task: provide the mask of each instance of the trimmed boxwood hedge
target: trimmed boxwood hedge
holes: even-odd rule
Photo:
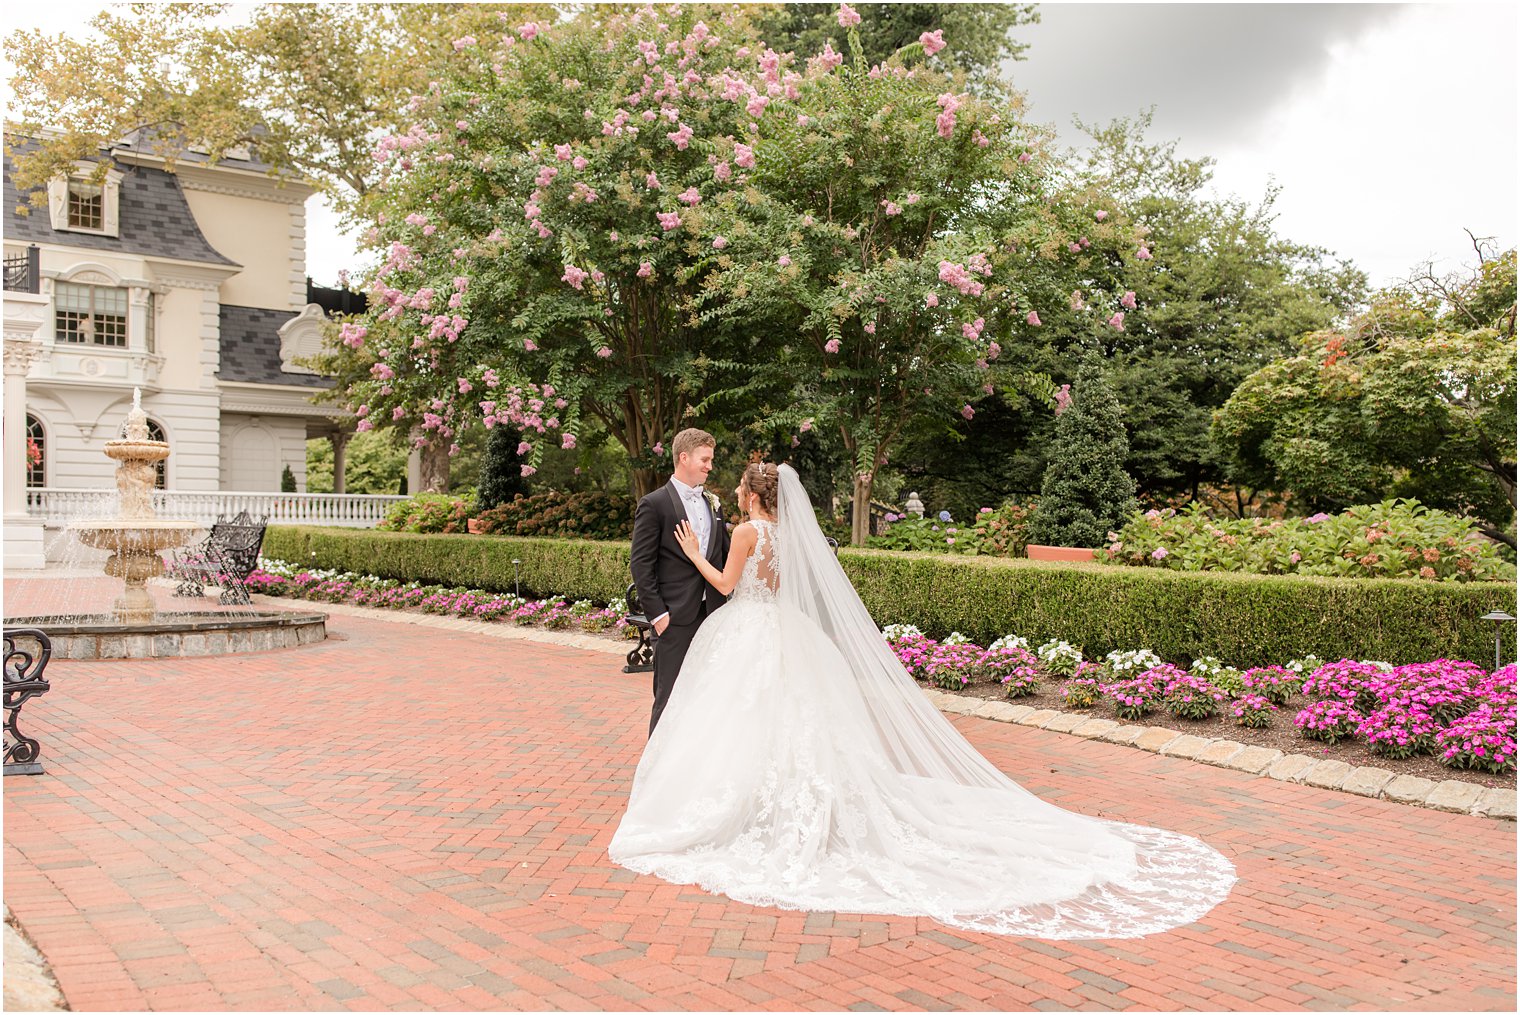
[[[1420,581],[1251,575],[845,549],[839,560],[878,624],[909,623],[938,638],[955,629],[983,644],[1005,633],[1017,633],[1036,643],[1062,637],[1093,659],[1111,651],[1149,647],[1164,659],[1184,665],[1210,654],[1238,667],[1279,664],[1311,653],[1325,659],[1379,659],[1396,665],[1445,657],[1484,662],[1493,650],[1493,630],[1482,614],[1515,606],[1515,588],[1507,583],[1440,583]],[[425,583],[501,591],[513,590],[513,557],[521,560],[521,591],[527,596],[561,595],[607,602],[622,596],[630,579],[626,543],[485,536],[429,535],[315,527],[272,527],[265,536],[263,554],[287,561]]]

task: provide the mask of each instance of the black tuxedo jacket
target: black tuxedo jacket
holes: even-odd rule
[[[640,500],[635,515],[630,562],[631,572],[645,616],[652,621],[668,612],[673,625],[691,625],[698,622],[705,591],[709,611],[723,604],[727,598],[706,581],[681,548],[674,535],[678,523],[687,520],[686,509],[673,483],[668,483]],[[727,559],[730,541],[725,521],[703,497],[711,519],[707,560],[721,572]]]

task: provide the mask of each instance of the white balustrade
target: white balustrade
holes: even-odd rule
[[[392,504],[406,500],[405,496],[259,492],[154,490],[153,499],[156,512],[160,518],[195,520],[210,524],[220,517],[230,517],[243,510],[256,517],[267,516],[270,524],[304,524],[341,527],[370,528],[382,520]],[[115,512],[118,496],[115,490],[28,488],[26,513],[56,527],[81,518],[111,517]]]

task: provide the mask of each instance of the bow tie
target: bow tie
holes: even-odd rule
[[[684,499],[701,499],[704,492],[704,487],[697,487],[691,489],[684,495]]]

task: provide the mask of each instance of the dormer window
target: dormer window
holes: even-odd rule
[[[68,228],[77,230],[102,231],[104,227],[104,187],[81,180],[70,180],[68,184],[67,197],[67,218]]]
[[[48,187],[51,222],[55,230],[119,236],[119,192],[123,173],[110,169],[102,180],[94,177],[95,166],[86,162],[76,163],[76,171],[70,177],[52,180]]]

